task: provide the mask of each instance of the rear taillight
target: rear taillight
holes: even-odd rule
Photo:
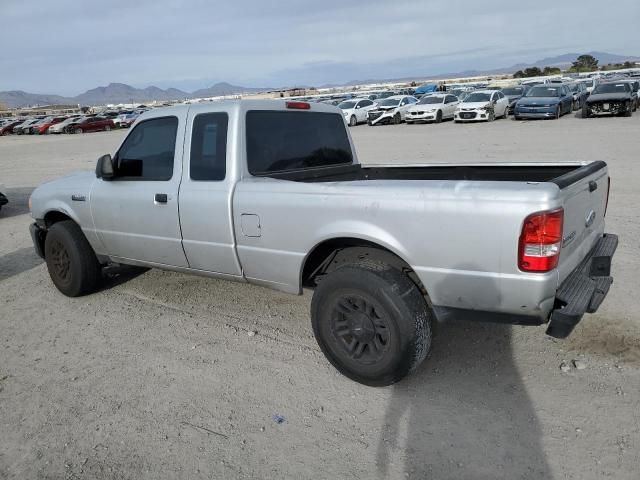
[[[611,181],[610,177],[608,177],[607,193],[606,198],[605,208],[604,212],[604,216],[606,216],[606,214],[608,206],[609,197]]]
[[[562,208],[551,211],[536,212],[525,219],[519,241],[518,265],[520,270],[528,272],[547,272],[555,268],[558,264],[559,257],[562,244],[563,221],[564,213]]]
[[[309,110],[311,107],[310,103],[304,102],[293,101],[289,101],[287,102],[286,103],[286,108],[291,109]]]

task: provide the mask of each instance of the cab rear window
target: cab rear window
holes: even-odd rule
[[[354,161],[343,117],[339,114],[321,112],[253,110],[246,113],[247,160],[249,172],[254,175],[285,171],[336,165],[350,164]]]

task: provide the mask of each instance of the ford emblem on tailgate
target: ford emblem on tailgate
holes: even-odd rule
[[[596,217],[596,214],[594,210],[591,210],[585,218],[585,225],[587,228],[591,226],[594,222]]]

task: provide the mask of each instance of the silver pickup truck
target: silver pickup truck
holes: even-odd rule
[[[89,294],[97,288],[103,266],[116,264],[158,268],[256,284],[294,294],[313,288],[311,323],[318,343],[330,362],[348,377],[368,385],[388,385],[404,377],[419,365],[430,349],[432,321],[459,318],[531,325],[548,323],[547,334],[565,338],[586,312],[595,312],[609,290],[611,261],[618,237],[603,232],[610,180],[605,162],[580,163],[424,165],[367,167],[359,163],[340,110],[327,105],[273,100],[224,102],[150,110],[139,118],[115,154],[100,157],[95,172],[81,173],[40,185],[31,196],[32,236],[37,252],[44,258],[54,285],[67,296]]]

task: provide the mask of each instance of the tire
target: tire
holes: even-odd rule
[[[571,111],[577,111],[580,107],[579,102],[580,104],[579,100],[575,100],[572,102],[572,106]]]
[[[489,122],[493,122],[495,119],[495,113],[494,111],[490,111],[489,114],[487,121]]]
[[[108,125],[106,125],[104,130],[107,132],[111,130],[111,127]]]
[[[514,114],[514,118],[513,116],[514,121],[520,121],[521,119],[522,118]]]
[[[69,219],[55,223],[47,232],[44,248],[45,259],[51,280],[61,293],[70,297],[75,297],[91,293],[98,287],[101,276],[101,267],[92,248],[78,225]]]
[[[435,123],[441,123],[443,118],[443,115],[441,110],[438,110],[436,116]]]
[[[371,121],[367,121],[367,123],[369,126],[373,126],[373,123]]]
[[[400,113],[396,113],[393,118],[393,123],[394,125],[398,125],[401,124],[402,120],[401,115]]]
[[[76,128],[72,131],[76,134],[80,134],[84,133],[82,128]]]
[[[409,120],[405,120],[405,122],[407,125],[415,123],[414,122]]]
[[[415,369],[426,357],[430,349],[432,333],[431,327],[432,315],[419,289],[403,272],[383,263],[371,261],[366,263],[346,264],[329,273],[319,284],[314,293],[311,304],[311,319],[315,338],[326,357],[342,374],[355,381],[370,386],[387,386],[399,381]]]
[[[560,118],[562,114],[562,108],[560,104],[557,107],[555,114],[553,118],[556,120],[560,119]]]
[[[624,113],[624,117],[632,117],[632,112],[633,114],[631,102],[628,102],[627,106],[626,104],[626,109]]]

